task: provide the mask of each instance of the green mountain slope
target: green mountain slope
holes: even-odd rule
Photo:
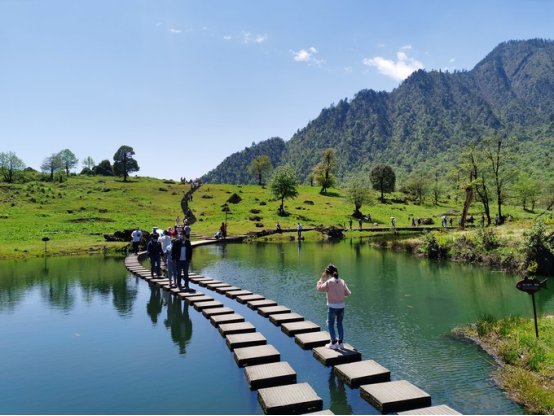
[[[340,178],[352,171],[366,169],[373,163],[389,163],[402,173],[437,165],[448,167],[456,163],[459,152],[471,141],[496,132],[515,135],[521,144],[533,154],[521,154],[520,163],[530,169],[544,172],[549,167],[551,158],[542,157],[551,151],[554,140],[554,41],[535,39],[524,41],[511,41],[500,44],[470,71],[445,72],[417,70],[392,92],[359,91],[352,100],[341,100],[336,104],[322,110],[319,116],[298,132],[287,142],[274,147],[265,141],[230,156],[203,179],[208,182],[243,183],[253,182],[244,169],[256,155],[269,154],[275,167],[279,163],[291,163],[297,170],[303,180],[320,160],[322,151],[330,146],[337,150],[338,162],[337,174]]]

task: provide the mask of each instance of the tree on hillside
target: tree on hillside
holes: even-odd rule
[[[412,195],[417,203],[422,205],[425,197],[429,192],[430,188],[430,181],[427,175],[422,171],[412,172],[404,181],[403,190]]]
[[[324,194],[328,188],[334,186],[336,179],[334,173],[336,167],[337,161],[336,150],[332,148],[326,148],[323,153],[321,162],[314,167],[313,172],[314,178],[317,183],[321,186],[320,194]]]
[[[284,200],[295,198],[298,194],[298,182],[296,172],[292,166],[288,165],[283,165],[276,168],[269,182],[270,191],[274,197],[281,200],[281,204],[279,210],[280,215],[285,215],[284,204]]]
[[[17,157],[14,152],[0,152],[0,173],[2,176],[4,181],[8,183],[13,183],[17,172],[21,171],[25,169],[25,165],[23,161]]]
[[[95,166],[95,162],[91,156],[88,156],[84,158],[82,162],[82,165],[90,170]]]
[[[130,173],[139,171],[139,167],[137,161],[133,157],[135,153],[132,147],[124,145],[120,147],[114,155],[113,160],[114,158],[113,170],[115,174],[119,176],[123,176],[124,181],[127,181],[127,178]]]
[[[72,151],[68,149],[63,149],[65,150],[60,151],[58,155],[62,163],[63,167],[65,170],[67,176],[69,176],[69,171],[75,167],[76,167],[78,163],[78,159]]]
[[[515,176],[514,161],[513,155],[515,150],[511,140],[504,136],[494,136],[484,140],[484,154],[489,163],[489,168],[492,174],[492,178],[495,188],[498,210],[499,223],[503,223],[502,208],[507,187],[513,180]]]
[[[515,185],[515,189],[518,196],[522,204],[523,209],[527,211],[527,203],[531,203],[531,211],[534,212],[535,206],[539,198],[541,191],[540,192],[541,187],[540,183],[536,179],[532,178],[528,173],[523,172],[519,174],[518,179]]]
[[[54,173],[61,171],[64,167],[63,163],[60,157],[59,153],[55,153],[50,156],[44,159],[41,165],[41,170],[45,173],[49,173],[51,182],[54,180]]]
[[[109,160],[105,160],[101,161],[98,165],[93,167],[92,169],[93,173],[97,175],[108,176],[112,176],[114,175],[113,168]]]
[[[271,161],[268,155],[262,155],[253,159],[249,166],[249,172],[257,181],[259,186],[264,184],[264,178],[268,176],[272,169]]]
[[[369,202],[370,196],[370,185],[365,175],[361,174],[357,174],[347,179],[345,188],[346,194],[348,197],[349,201],[353,203],[355,207],[354,211],[352,215],[357,218],[364,216],[360,211],[361,207],[365,204]]]
[[[473,143],[461,153],[459,166],[463,176],[468,178],[468,182],[465,184],[466,192],[466,203],[462,212],[461,227],[465,227],[465,217],[469,209],[469,204],[473,198],[473,192],[477,193],[478,199],[482,203],[485,217],[486,215],[487,225],[491,225],[489,186],[489,179],[487,176],[486,162],[483,157],[481,151],[476,148]]]
[[[391,166],[384,164],[378,164],[371,170],[370,175],[370,179],[374,189],[381,192],[380,201],[384,203],[384,193],[387,192],[387,193],[394,192],[395,188],[396,177],[394,171]]]

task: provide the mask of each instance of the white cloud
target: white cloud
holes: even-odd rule
[[[174,34],[178,34],[182,33],[182,30],[173,28],[171,28],[170,27],[169,32]]]
[[[318,50],[313,46],[306,49],[301,49],[297,51],[289,50],[293,55],[293,59],[298,62],[314,63],[314,64],[318,65],[324,62],[323,60],[320,60],[315,57],[318,53]]]
[[[408,50],[411,49],[411,45],[405,45],[396,53],[396,61],[387,59],[380,56],[378,56],[371,58],[366,58],[362,61],[364,65],[376,67],[379,72],[387,76],[400,81],[405,79],[413,72],[419,69],[423,69],[424,67],[423,63],[408,56],[404,50]]]
[[[265,42],[268,38],[268,34],[255,34],[255,35],[249,32],[243,31],[242,33],[243,37],[243,41],[245,44],[254,43],[260,44]]]
[[[224,34],[223,39],[227,41],[232,40],[232,36],[230,35],[225,35]]]
[[[454,63],[455,61],[454,57],[453,59],[452,57],[449,61],[450,63]]]
[[[410,50],[412,49],[412,45],[410,44],[408,44],[403,46],[399,49],[402,50]]]

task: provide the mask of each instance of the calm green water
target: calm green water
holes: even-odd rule
[[[242,369],[238,369],[221,336],[201,314],[126,272],[122,259],[83,257],[0,263],[0,413],[96,414],[100,413],[131,414],[261,414],[255,393],[249,391]],[[345,320],[346,340],[361,350],[363,357],[377,360],[391,370],[393,379],[405,378],[430,393],[435,404],[446,403],[464,413],[483,414],[522,413],[521,409],[506,399],[490,380],[492,365],[489,358],[473,345],[451,339],[448,334],[451,328],[476,319],[485,313],[501,316],[516,314],[528,316],[532,313],[529,296],[514,289],[516,277],[492,272],[486,269],[426,261],[388,251],[379,251],[355,242],[347,241],[337,244],[257,244],[202,247],[196,250],[193,269],[262,294],[278,301],[320,325],[325,325],[325,298],[313,288],[324,265],[331,261],[336,264],[354,293],[348,302]],[[238,303],[210,292],[215,297],[242,314],[258,328],[297,372],[299,382],[308,381],[334,413],[379,413],[359,397],[359,391],[344,386],[324,367],[268,321]],[[554,313],[553,291],[549,289],[538,294],[538,308],[541,313]]]

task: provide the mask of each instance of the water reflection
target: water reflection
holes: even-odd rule
[[[146,305],[146,311],[152,322],[155,325],[158,321],[158,317],[161,313],[163,304],[162,294],[161,288],[156,285],[150,285],[150,297]]]
[[[167,302],[167,317],[164,322],[165,326],[170,330],[171,337],[173,341],[179,348],[179,354],[186,354],[186,347],[189,343],[192,336],[192,322],[189,316],[189,305],[178,297],[179,296],[168,295]]]
[[[335,414],[342,414],[344,415],[353,413],[351,405],[348,402],[344,383],[341,379],[337,377],[332,368],[331,367],[329,374],[328,382],[329,386],[329,390],[331,402],[330,410]]]

